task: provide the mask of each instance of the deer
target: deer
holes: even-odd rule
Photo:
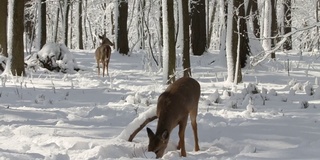
[[[108,67],[110,59],[111,53],[111,47],[109,47],[115,45],[107,38],[105,34],[101,36],[100,35],[98,36],[99,38],[102,42],[98,48],[96,49],[95,54],[96,61],[98,70],[98,74],[100,77],[100,63],[102,63],[102,66],[103,72],[102,74],[104,78],[105,72],[105,68],[107,71],[107,75],[109,75],[108,72]]]
[[[157,128],[155,133],[149,128],[147,128],[147,132],[149,139],[148,151],[156,153],[156,158],[161,158],[164,153],[168,143],[171,131],[177,126],[179,125],[179,142],[177,148],[178,150],[181,149],[181,156],[186,158],[185,140],[184,142],[185,135],[185,131],[189,114],[190,118],[194,136],[194,141],[195,145],[194,150],[199,151],[197,124],[196,120],[198,112],[198,104],[200,96],[200,85],[195,79],[188,77],[183,77],[172,83],[158,98],[156,113],[156,117],[158,118]],[[147,121],[151,121],[156,118],[152,118]]]

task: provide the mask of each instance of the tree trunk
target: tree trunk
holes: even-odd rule
[[[202,55],[204,52],[206,48],[206,19],[205,4],[205,0],[191,0],[191,40],[192,50],[194,55]]]
[[[139,15],[138,13],[137,29],[138,27],[138,39],[140,40],[140,44],[139,48],[141,49],[145,49],[145,43],[144,39],[145,35],[144,29],[145,19],[145,0],[140,0],[137,5]]]
[[[236,13],[240,14],[239,10],[235,13],[233,9],[239,9],[239,8],[243,1],[242,2],[238,0],[232,0],[228,5],[227,25],[226,52],[227,63],[228,75],[227,81],[232,83],[235,82],[237,83],[242,81],[242,77],[240,63],[238,62],[237,64],[237,59],[239,60],[240,52],[240,45],[238,42],[241,38],[237,28],[238,18],[241,18]],[[240,25],[240,21],[239,19],[239,23]],[[238,69],[238,71],[235,70]]]
[[[245,11],[245,6],[243,5],[244,1],[245,0],[237,0],[234,5],[238,8],[238,15],[236,15],[237,18],[240,24],[236,27],[240,27],[236,29],[239,33],[240,43],[238,44],[239,46],[240,52],[240,62],[241,68],[244,68],[246,66],[247,58],[250,54],[249,39],[247,28],[247,23]],[[237,23],[236,25],[238,25]]]
[[[118,0],[116,1],[118,2],[116,8],[117,13],[115,14],[119,17],[116,17],[116,42],[115,46],[117,51],[121,54],[127,55],[129,51],[128,42],[127,24],[128,12],[128,1]]]
[[[76,31],[78,31],[77,34],[77,48],[80,49],[84,49],[83,44],[83,36],[82,32],[83,32],[82,24],[83,26],[82,21],[82,0],[79,0],[77,6],[78,16],[77,14],[77,19],[76,21],[78,30]]]
[[[66,46],[68,46],[68,30],[69,24],[68,26],[68,21],[70,6],[70,0],[63,0],[63,8],[64,8],[63,10],[61,9],[63,12],[62,16],[63,26],[63,41]],[[62,8],[61,6],[60,8]]]
[[[291,25],[292,21],[291,12],[291,0],[285,0],[284,4],[283,2],[284,12],[284,20],[283,29],[284,33],[282,34],[286,34],[291,32]],[[283,48],[286,50],[292,50],[292,37],[290,36],[286,39],[288,40],[284,43]]]
[[[8,57],[7,48],[7,24],[8,8],[8,1],[6,0],[1,0],[0,3],[0,35],[0,52],[3,56]]]
[[[39,49],[41,49],[46,43],[47,35],[46,31],[47,33],[46,26],[46,0],[41,0],[40,9],[41,15],[40,13],[40,18],[39,23],[40,21],[40,25],[39,30],[40,28],[39,34],[40,32],[39,37],[40,35],[39,40]]]
[[[73,47],[72,39],[73,35],[73,26],[72,28],[73,24],[73,11],[72,13],[73,9],[73,4],[71,3],[69,3],[68,19],[68,24],[67,28],[68,30],[67,34],[68,38],[68,46],[71,50]]]
[[[163,43],[164,47],[163,52],[163,69],[164,79],[163,79],[166,84],[170,84],[174,82],[175,80],[174,74],[175,72],[175,63],[176,59],[175,50],[175,38],[174,15],[173,0],[162,0],[162,4],[163,24],[163,36],[164,40]]]
[[[180,14],[178,15],[183,16],[178,19],[183,22],[178,24],[180,24],[180,27],[183,33],[181,33],[182,45],[182,50],[183,56],[182,60],[184,73],[184,77],[188,77],[191,76],[190,59],[190,55],[189,48],[190,50],[189,44],[190,46],[189,33],[189,10],[188,12],[189,7],[188,3],[185,3],[185,0],[180,0],[179,3],[179,8]]]
[[[59,19],[60,9],[61,11],[60,7],[57,7],[57,9],[56,18],[54,23],[53,38],[54,42],[57,42],[58,38],[58,30],[59,26],[58,28],[59,24]]]
[[[252,18],[253,32],[256,38],[260,38],[260,31],[259,18],[258,1],[259,0],[249,0],[248,3],[248,10],[246,12],[246,16],[250,15],[251,13]]]
[[[162,0],[159,0],[159,23],[160,35],[159,42],[162,47],[163,47],[163,22],[162,24],[163,20],[162,7]]]
[[[271,38],[272,36],[271,43],[271,48],[274,48],[277,42],[277,39],[274,37],[276,37],[278,33],[277,18],[276,12],[277,10],[276,11],[277,5],[277,0],[270,0],[271,2]],[[275,53],[271,53],[271,58],[274,59],[276,58]]]
[[[217,6],[217,0],[214,0],[213,3],[213,5],[212,10],[210,15],[211,15],[210,19],[209,28],[209,33],[207,38],[208,38],[207,44],[208,48],[210,47],[211,39],[213,31],[213,23],[215,19],[215,15]]]
[[[9,38],[8,49],[8,53],[9,57],[7,65],[9,66],[12,74],[14,75],[21,76],[25,76],[24,61],[24,50],[23,46],[24,46],[23,42],[24,22],[24,3],[21,3],[20,0],[10,0],[9,7],[11,4],[11,12],[12,14],[9,26],[11,26],[9,29]]]

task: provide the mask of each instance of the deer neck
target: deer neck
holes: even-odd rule
[[[160,134],[164,132],[163,131],[167,130],[169,134],[170,134],[173,129],[177,124],[177,123],[173,121],[176,121],[171,119],[173,118],[167,117],[160,117],[158,120],[157,128],[156,133],[156,134]]]

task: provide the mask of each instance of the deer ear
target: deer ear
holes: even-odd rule
[[[147,126],[147,131],[149,139],[150,138],[154,137],[154,135],[153,131],[149,128]]]
[[[169,138],[169,134],[167,130],[165,130],[162,134],[162,136],[161,136],[163,140],[167,140]]]

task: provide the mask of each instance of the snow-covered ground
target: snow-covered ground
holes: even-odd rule
[[[157,97],[166,87],[162,81],[162,71],[153,66],[148,68],[142,52],[134,53],[129,57],[113,53],[111,57],[109,72],[109,77],[98,77],[93,50],[87,51],[79,51],[71,50],[79,66],[83,70],[73,74],[66,74],[51,72],[41,69],[34,72],[28,70],[28,76],[23,78],[1,76],[0,93],[0,159],[20,160],[25,159],[65,160],[124,159],[148,159],[156,157],[153,153],[147,152],[148,138],[145,129],[138,133],[133,142],[128,142],[124,135],[129,134],[134,121],[139,115],[150,114],[156,105]],[[199,105],[198,128],[200,151],[194,152],[192,128],[188,123],[186,133],[186,141],[187,157],[182,159],[275,159],[320,159],[320,91],[318,87],[318,79],[320,68],[319,58],[311,53],[298,54],[293,52],[288,54],[278,54],[279,60],[262,63],[254,69],[243,69],[243,83],[236,86],[224,83],[226,76],[226,69],[216,53],[208,53],[201,57],[192,57],[193,78],[199,81],[202,91]],[[163,159],[180,159],[180,151],[175,149],[178,141],[177,127],[171,134],[169,145]],[[157,119],[147,125],[155,131]],[[287,69],[287,59],[289,59],[289,76]],[[258,94],[249,94],[258,88]],[[177,75],[182,75],[180,66]],[[215,59],[214,63],[210,64]]]

